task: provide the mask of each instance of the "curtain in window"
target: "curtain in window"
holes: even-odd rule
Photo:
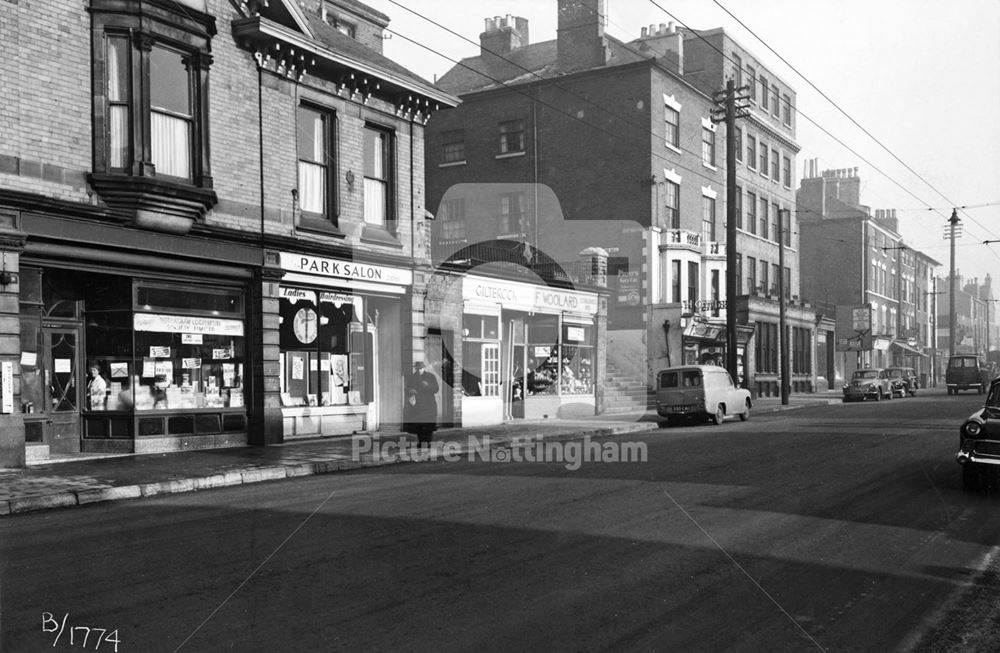
[[[365,151],[364,208],[364,219],[367,223],[385,227],[387,210],[388,188],[386,170],[386,154],[387,140],[386,135],[374,129],[365,128]]]
[[[156,112],[151,112],[151,139],[152,161],[158,174],[190,178],[190,126],[188,122],[182,119]]]
[[[124,38],[110,38],[106,41],[108,45],[107,68],[107,93],[109,106],[108,121],[108,130],[109,140],[108,145],[109,167],[119,169],[128,166],[128,131],[129,127],[128,114],[129,89],[128,84],[128,41]]]
[[[383,182],[377,179],[365,178],[364,183],[364,219],[367,223],[381,226],[385,226],[385,221],[387,194],[387,185]]]
[[[325,167],[320,165],[299,160],[299,204],[302,211],[325,214],[326,209],[325,186]]]

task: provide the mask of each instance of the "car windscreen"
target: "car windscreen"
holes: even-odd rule
[[[976,367],[977,361],[975,358],[951,358],[949,362],[948,366],[953,368],[968,367]]]
[[[874,370],[855,371],[854,378],[869,379],[873,379],[878,378],[878,372]]]

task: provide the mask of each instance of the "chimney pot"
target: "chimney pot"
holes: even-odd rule
[[[670,21],[669,23],[668,21],[668,30],[670,34],[672,34],[676,33],[676,27],[674,22]]]
[[[667,33],[666,28],[666,24],[662,23],[659,24],[658,34],[665,34]]]
[[[645,26],[644,26],[642,27],[641,28],[641,34],[640,38],[646,38],[648,33],[647,29],[649,29]]]

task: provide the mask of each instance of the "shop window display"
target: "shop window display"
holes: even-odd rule
[[[212,408],[240,408],[244,406],[243,386],[245,349],[242,296],[237,291],[185,290],[149,284],[137,284],[134,320],[134,357],[131,369],[124,357],[107,358],[102,361],[109,378],[109,399],[121,405],[131,403],[136,411]]]
[[[594,352],[592,332],[592,327],[580,325],[563,324],[563,342],[561,354],[560,387],[562,394],[590,394],[594,392],[593,369],[593,358]]]
[[[544,395],[559,394],[560,347],[558,327],[558,318],[554,316],[535,316],[528,323],[527,349],[528,395]]]
[[[286,406],[330,406],[367,404],[373,395],[373,326],[364,321],[364,299],[348,293],[327,292],[283,287],[280,301],[281,391],[282,403]]]

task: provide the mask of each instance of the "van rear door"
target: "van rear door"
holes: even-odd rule
[[[667,370],[660,372],[657,385],[657,403],[661,406],[673,408],[679,412],[687,412],[699,410],[704,401],[704,395],[703,380],[701,370],[695,369],[678,369],[676,370]]]

